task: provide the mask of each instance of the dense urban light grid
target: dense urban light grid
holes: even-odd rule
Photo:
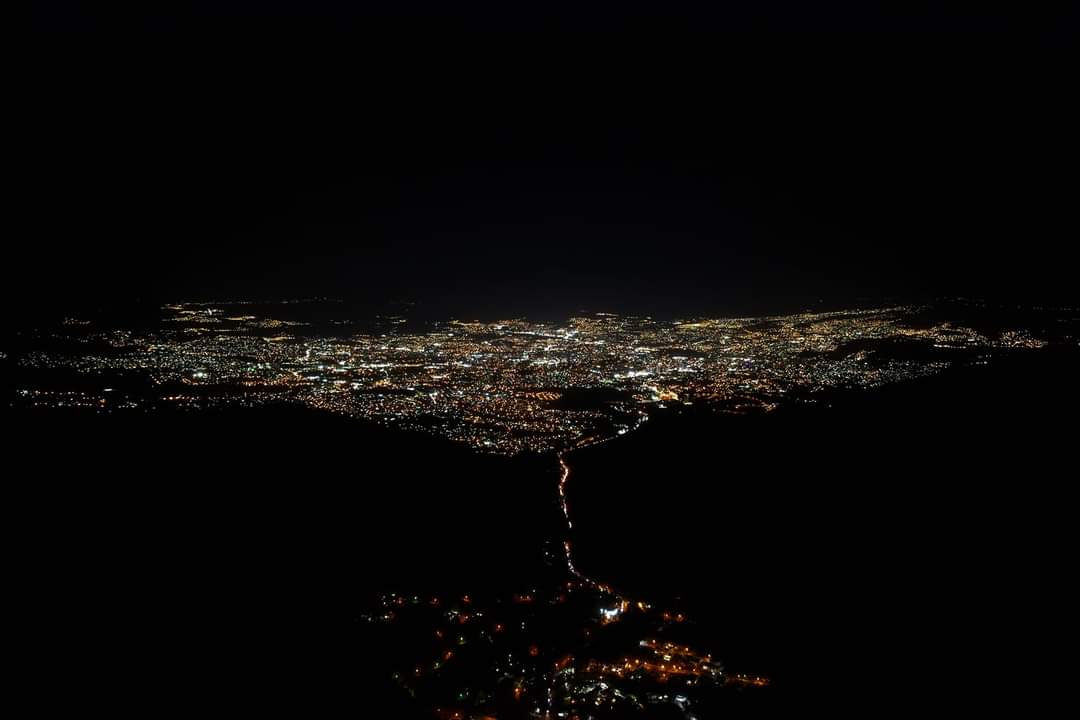
[[[1050,341],[1023,328],[1006,329],[991,337],[948,320],[929,318],[928,308],[912,306],[754,318],[697,318],[675,321],[601,313],[567,319],[566,323],[539,323],[521,319],[492,322],[445,321],[423,329],[405,329],[405,316],[380,316],[376,330],[358,331],[347,318],[319,322],[274,317],[275,308],[226,302],[165,305],[161,325],[148,330],[101,328],[72,316],[55,335],[68,343],[65,351],[31,351],[18,361],[26,367],[71,369],[90,374],[118,373],[129,380],[143,381],[155,392],[136,398],[115,387],[76,392],[23,387],[20,401],[33,405],[120,408],[150,404],[200,408],[232,403],[246,405],[285,401],[443,435],[485,451],[504,453],[561,451],[587,441],[628,432],[646,416],[646,408],[671,402],[705,404],[722,412],[769,411],[783,401],[814,402],[814,394],[830,388],[869,388],[932,374],[955,362],[986,363],[994,351],[1040,348]]]

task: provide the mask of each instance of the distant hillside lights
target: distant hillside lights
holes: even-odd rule
[[[1049,343],[1043,339],[1036,338],[1026,331],[1019,330],[1017,331],[1007,331],[1000,336],[998,343],[1001,347],[1032,349],[1036,349],[1046,347]]]

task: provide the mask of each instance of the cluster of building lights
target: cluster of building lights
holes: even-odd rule
[[[75,370],[91,376],[123,374],[144,382],[148,391],[104,397],[81,389],[79,397],[35,387],[32,404],[116,408],[159,403],[197,407],[288,402],[447,436],[483,451],[506,454],[562,451],[589,437],[619,436],[637,425],[650,407],[672,403],[705,404],[723,412],[766,411],[793,397],[806,398],[823,389],[872,387],[935,373],[957,360],[985,350],[1038,348],[1047,342],[1019,328],[992,338],[954,323],[918,324],[916,307],[789,315],[777,317],[667,321],[602,313],[555,323],[512,320],[488,323],[449,321],[409,331],[403,318],[384,318],[377,331],[358,332],[339,321],[315,323],[256,314],[255,305],[167,304],[160,324],[150,329],[102,328],[72,317],[49,337],[50,350],[29,350],[18,359],[26,368]],[[937,351],[932,359],[911,359],[887,350],[899,343],[920,343]]]

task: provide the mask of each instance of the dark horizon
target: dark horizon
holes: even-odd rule
[[[26,56],[29,222],[9,253],[5,300],[50,303],[322,295],[372,300],[408,298],[495,313],[583,307],[632,311],[652,305],[702,312],[740,311],[762,305],[790,311],[808,303],[963,295],[1015,302],[1076,303],[1073,275],[1078,119],[1066,92],[1075,51],[1067,15],[1015,17],[993,12],[874,11],[843,6],[778,15],[748,10],[648,11],[632,8],[616,19],[596,11],[545,23],[525,14],[479,10],[454,22],[430,8],[368,15],[331,2],[296,11],[281,3],[257,11],[244,3],[194,4],[188,13],[108,14],[61,7],[35,17],[34,43]]]

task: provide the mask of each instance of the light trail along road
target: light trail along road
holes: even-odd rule
[[[572,553],[572,543],[570,537],[573,527],[567,495],[567,486],[572,473],[567,461],[567,456],[570,452],[609,441],[623,434],[637,429],[648,419],[648,415],[643,411],[639,411],[638,419],[633,427],[622,431],[618,434],[596,439],[587,439],[580,441],[570,448],[561,452],[557,456],[560,468],[560,476],[558,487],[560,505],[566,524],[567,533],[563,543],[566,564],[569,572],[575,577],[595,590],[607,593],[614,593],[612,588],[589,577],[579,571],[575,566]]]

